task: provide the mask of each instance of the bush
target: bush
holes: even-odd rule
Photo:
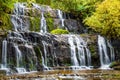
[[[49,33],[54,34],[66,34],[70,33],[66,30],[60,29],[57,29],[53,30]]]
[[[104,35],[110,38],[113,38],[120,37],[120,21],[119,16],[120,18],[120,8],[119,4],[120,6],[120,1],[118,0],[107,0],[103,1],[101,4],[100,3],[96,9],[96,11],[92,16],[85,19],[85,24],[89,26],[91,28],[98,32],[99,32]]]

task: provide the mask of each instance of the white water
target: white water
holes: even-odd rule
[[[2,61],[1,68],[7,68],[7,41],[5,40],[3,40],[2,45]]]
[[[13,46],[15,47],[16,58],[17,62],[16,60],[17,64],[17,67],[20,67],[20,63],[22,63],[22,54],[17,45]]]
[[[98,39],[99,53],[100,57],[101,69],[109,69],[109,66],[112,61],[113,61],[115,56],[114,55],[114,50],[112,46],[111,46],[109,42],[105,42],[107,41],[103,38],[105,37],[103,37],[99,35],[98,34]],[[111,48],[110,49],[110,53],[108,53],[108,51],[107,47]]]
[[[14,30],[17,31],[24,31],[28,29],[27,25],[28,26],[29,25],[25,23],[25,21],[22,16],[24,16],[25,13],[24,10],[26,6],[25,7],[25,3],[17,3],[13,6],[15,6],[14,13],[11,17],[11,21],[14,27]]]
[[[60,28],[65,26],[64,23],[63,15],[62,11],[58,9],[57,12],[58,12],[58,16],[61,22],[61,24]]]
[[[23,61],[22,58],[22,54],[18,47],[19,46],[14,44],[16,56],[16,60],[17,64],[16,68],[17,72],[21,74],[22,73],[28,72],[25,70],[27,69],[20,67],[24,65],[21,65],[22,61]]]
[[[76,35],[75,37],[75,41],[77,46],[79,59],[80,61],[80,66],[87,66],[85,65],[90,66],[91,66],[91,54],[88,48],[87,49],[87,44],[80,36],[79,39]],[[87,56],[85,58],[85,53]]]
[[[16,71],[17,69],[18,73],[22,74],[20,73],[26,73],[27,72],[25,68],[18,68],[17,66]]]
[[[70,36],[69,35],[68,41],[70,45],[71,53],[71,60],[73,65],[73,69],[75,67],[83,68],[87,68],[87,70],[89,66],[90,68],[91,64],[91,54],[88,48],[87,49],[87,45],[84,40],[80,37],[78,37],[74,35]]]
[[[44,14],[45,13],[41,12],[41,23],[40,32],[42,33],[46,33],[47,31],[46,18],[45,20]]]
[[[14,13],[14,14],[19,15],[24,15],[25,14],[24,10],[26,6],[25,7],[25,3],[17,3],[13,6],[15,6]]]
[[[44,41],[42,41],[43,46],[44,50],[44,58],[42,54],[42,64],[45,69],[49,70],[49,68],[47,66],[47,59],[48,61],[47,57],[47,53],[46,49],[47,51],[46,47],[47,43]]]
[[[47,27],[46,20],[44,16],[44,8],[43,7],[36,4],[33,4],[34,8],[35,8],[41,11],[41,17],[40,24],[41,22],[40,28],[40,32],[43,33],[47,33]]]
[[[73,66],[79,66],[78,59],[77,61],[77,57],[76,54],[77,56],[76,51],[76,47],[74,43],[74,39],[71,35],[68,39],[69,45],[70,43],[71,55],[71,59]]]
[[[115,60],[115,56],[114,49],[110,43],[110,42],[107,41],[108,46],[110,50],[111,61],[114,61]]]

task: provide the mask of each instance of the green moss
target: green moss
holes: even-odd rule
[[[47,28],[48,26],[48,32],[52,31],[54,28],[54,26],[53,21],[54,23],[53,18],[46,18]]]
[[[40,30],[40,18],[38,17],[30,17],[30,24],[31,22],[30,29],[31,31],[35,31],[39,32]]]
[[[92,57],[95,57],[96,55],[97,54],[95,49],[96,49],[95,45],[89,45],[89,47],[91,54]]]
[[[54,34],[66,34],[70,33],[66,30],[60,29],[57,29],[53,30],[49,33]]]
[[[12,24],[10,19],[10,15],[5,13],[1,15],[0,18],[0,23],[1,21],[0,25],[0,29],[1,28],[5,31],[13,29],[12,28]]]
[[[38,57],[38,60],[41,64],[42,62],[42,58],[41,60],[42,54],[42,53],[39,46],[35,46],[37,47],[34,47],[35,52],[37,57]]]
[[[111,63],[110,66],[111,68],[115,66],[119,66],[118,65],[120,66],[120,62],[115,61]]]
[[[49,12],[45,12],[47,13],[44,13],[44,17],[46,18],[50,18],[51,16]],[[43,6],[44,6],[44,5],[43,4]]]

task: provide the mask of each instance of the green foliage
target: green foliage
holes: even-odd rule
[[[54,34],[66,34],[70,33],[66,30],[60,29],[57,29],[53,30],[49,33]]]
[[[14,6],[14,3],[18,1],[16,0],[0,0],[0,28],[5,31],[13,28],[12,27],[10,20],[10,15],[8,14],[11,14]]]
[[[120,1],[118,0],[113,0],[115,1],[111,0],[105,0],[105,1],[98,5],[98,8],[97,6],[96,11],[92,16],[85,19],[85,24],[89,26],[96,31],[102,33],[104,35],[109,36],[107,37],[112,38],[119,37],[120,35],[120,18],[119,20],[120,16],[120,8],[119,4],[120,6]]]
[[[74,14],[74,16],[82,18],[82,19],[86,18],[86,17],[91,15],[95,10],[97,4],[103,1],[104,0],[52,0],[51,6],[54,8],[57,8],[67,12],[70,12]]]
[[[12,25],[10,19],[10,15],[5,13],[3,14],[1,14],[0,17],[1,24],[0,25],[0,29],[1,27],[4,31],[12,29]]]
[[[80,12],[80,14],[78,14],[80,17],[84,19],[88,16],[92,15],[92,14],[95,10],[97,4],[102,2],[104,0],[80,0],[80,1],[79,5],[78,3],[76,9],[74,9],[78,12]]]
[[[14,7],[14,3],[18,1],[16,0],[0,0],[0,5],[1,3],[0,8],[0,10],[2,10],[4,12],[9,12],[7,10],[15,8]],[[2,11],[0,11],[0,12],[1,12]]]
[[[48,5],[51,5],[51,0],[36,0],[36,3]]]

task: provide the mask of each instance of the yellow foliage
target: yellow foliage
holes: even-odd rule
[[[96,31],[100,32],[105,35],[111,38],[112,37],[120,37],[120,0],[106,0],[104,1],[100,4],[97,6],[96,11],[92,16],[85,19],[84,21],[87,26],[88,24],[88,26]]]

